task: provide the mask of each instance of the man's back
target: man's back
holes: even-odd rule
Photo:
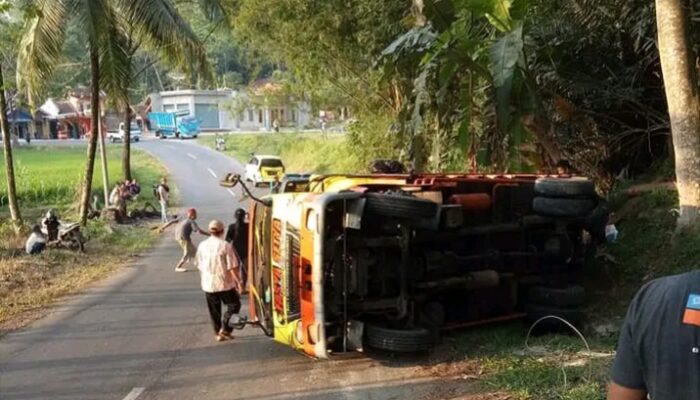
[[[235,281],[231,271],[238,266],[236,257],[230,244],[220,238],[212,236],[200,243],[197,253],[197,266],[201,274],[201,283],[203,291],[212,293],[229,290],[235,287]]]
[[[700,271],[694,271],[689,273],[658,279],[647,284],[638,292],[629,308],[625,323],[620,334],[617,356],[613,368],[612,380],[617,384],[630,389],[646,390],[654,400],[700,400]]]
[[[196,227],[196,223],[191,219],[188,218],[183,221],[179,223],[176,230],[175,235],[176,240],[182,240],[189,241],[191,240],[191,236]]]

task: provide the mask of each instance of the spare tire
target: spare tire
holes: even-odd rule
[[[408,353],[413,352],[426,352],[431,350],[435,343],[435,336],[428,328],[416,327],[409,329],[394,329],[366,323],[364,330],[364,335],[365,343],[368,347],[379,350]]]
[[[574,307],[583,305],[585,302],[585,291],[582,286],[574,285],[563,288],[557,288],[541,286],[533,286],[528,291],[528,298],[530,302],[541,305],[563,307]]]
[[[547,197],[564,198],[596,198],[595,186],[593,182],[585,178],[540,178],[536,180],[534,188],[536,194]]]
[[[538,214],[553,217],[585,217],[594,209],[596,205],[594,201],[590,199],[558,198],[535,197],[533,201],[533,211]]]
[[[432,201],[413,197],[409,195],[392,195],[376,193],[365,193],[366,203],[365,210],[370,213],[377,215],[390,217],[410,219],[411,218],[430,218],[435,216],[438,211],[438,204]]]

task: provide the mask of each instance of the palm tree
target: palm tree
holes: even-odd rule
[[[6,178],[8,193],[9,205],[12,221],[16,230],[21,226],[22,220],[20,210],[18,204],[14,172],[14,167],[9,128],[7,117],[7,106],[5,94],[2,65],[0,65],[0,129],[2,132]]]
[[[698,92],[693,47],[688,37],[690,18],[684,0],[656,0],[656,5],[659,51],[670,118],[676,165],[676,174],[680,205],[680,214],[677,224],[680,228],[694,226],[700,219],[700,96]]]
[[[121,41],[127,57],[124,61],[124,68],[129,77],[116,88],[119,107],[122,111],[124,130],[122,158],[122,168],[124,180],[132,180],[130,156],[131,123],[133,116],[128,93],[130,88],[129,83],[136,81],[139,75],[158,61],[148,62],[147,66],[137,71],[134,70],[134,59],[143,47],[160,50],[162,56],[172,64],[183,66],[182,54],[172,54],[173,50],[182,53],[187,49],[179,48],[177,43],[165,43],[156,36],[149,34],[144,34],[137,29],[138,24],[136,20],[139,16],[131,10],[123,10],[120,14],[120,24],[123,28],[120,32],[120,36],[115,39]],[[218,23],[225,21],[227,17],[227,13],[220,0],[201,0],[200,6],[207,19],[213,22]],[[190,28],[184,25],[179,28],[184,32]]]
[[[74,17],[84,29],[91,64],[91,119],[92,133],[88,145],[86,165],[80,203],[80,222],[86,224],[91,193],[98,129],[100,121],[100,82],[120,105],[124,101],[125,93],[121,88],[128,85],[131,75],[129,56],[125,44],[124,21],[128,19],[138,34],[159,48],[168,47],[168,59],[185,67],[187,73],[197,69],[208,75],[209,69],[205,51],[197,37],[169,0],[39,0],[36,4],[38,11],[28,24],[27,30],[23,38],[18,59],[18,85],[27,91],[30,102],[34,103],[45,82],[50,79],[60,55],[65,36],[66,21]],[[207,0],[206,4],[213,4],[213,0]]]

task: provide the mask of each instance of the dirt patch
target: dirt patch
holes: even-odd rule
[[[148,226],[123,227],[108,230],[104,225],[91,225],[87,230],[92,239],[87,243],[86,254],[60,249],[49,249],[41,254],[32,256],[24,254],[22,237],[6,237],[2,244],[5,249],[0,250],[0,335],[19,328],[45,314],[47,306],[64,296],[75,293],[90,283],[102,278],[131,260],[138,253],[146,249],[154,242],[156,235],[150,231]]]

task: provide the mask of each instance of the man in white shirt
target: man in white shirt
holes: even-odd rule
[[[156,192],[161,209],[161,217],[163,223],[167,223],[167,207],[169,199],[169,192],[170,190],[167,184],[166,178],[162,178],[158,186]]]
[[[197,250],[196,262],[201,276],[201,286],[205,294],[210,315],[215,332],[216,341],[221,341],[233,339],[231,333],[232,329],[229,322],[236,323],[240,320],[239,313],[241,306],[239,293],[241,289],[239,270],[240,265],[239,258],[231,244],[224,240],[224,224],[220,221],[214,220],[209,223],[208,229],[211,235],[208,239],[201,242]],[[222,304],[227,305],[227,311],[222,315]]]

